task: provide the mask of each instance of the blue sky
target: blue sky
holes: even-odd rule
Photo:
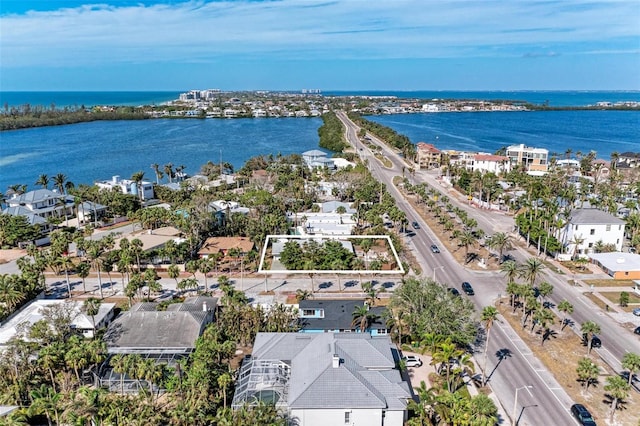
[[[295,90],[314,87],[324,90],[640,90],[640,2],[607,0],[333,0],[215,1],[83,0],[1,0],[0,5],[0,90],[180,90],[211,88],[226,90]]]

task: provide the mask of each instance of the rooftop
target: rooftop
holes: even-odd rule
[[[171,305],[171,309],[166,311],[156,311],[158,303],[139,303],[133,306],[131,310],[123,313],[109,326],[104,338],[110,353],[151,352],[155,351],[170,352],[188,352],[195,347],[195,343],[205,327],[213,318],[213,312],[217,303],[216,298],[201,297],[193,299],[188,299],[182,304]]]
[[[359,325],[352,325],[353,319],[353,313],[356,308],[364,306],[365,299],[335,300],[303,300],[299,302],[299,309],[302,314],[305,309],[324,309],[324,318],[300,318],[299,323],[302,329],[309,330],[349,330],[358,329]],[[371,323],[370,328],[387,328],[382,316],[386,308],[379,306],[374,306],[369,310],[372,314],[377,316],[377,319]]]
[[[613,252],[609,253],[596,253],[587,255],[598,262],[604,267],[613,272],[636,271],[640,271],[640,255],[638,254],[622,252]]]
[[[576,209],[572,211],[569,222],[572,224],[625,224],[625,222],[607,212],[593,208],[589,209],[583,209]]]
[[[251,358],[241,369],[239,382],[234,397],[234,406],[260,398],[266,390],[273,388],[277,390],[281,406],[302,409],[347,409],[370,408],[405,410],[410,394],[407,384],[403,382],[399,371],[394,368],[400,356],[388,337],[372,337],[367,334],[343,333],[323,333],[311,334],[289,333],[257,333]],[[275,378],[261,373],[265,361],[272,365],[281,363],[280,373]],[[273,382],[267,384],[267,378]]]

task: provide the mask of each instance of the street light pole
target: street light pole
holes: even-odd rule
[[[532,396],[530,389],[534,388],[533,387],[532,385],[526,385],[528,386],[523,386],[519,388],[516,388],[515,392],[515,396],[513,409],[512,416],[512,426],[517,426],[517,420],[516,416],[518,393],[519,390],[523,389],[527,389],[527,392]]]

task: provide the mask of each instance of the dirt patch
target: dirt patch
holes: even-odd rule
[[[610,407],[604,389],[607,377],[616,373],[608,367],[606,363],[600,359],[596,352],[592,351],[589,358],[598,365],[600,372],[597,385],[590,385],[587,393],[577,379],[576,369],[579,360],[587,355],[586,347],[582,345],[581,339],[567,327],[560,332],[560,323],[561,319],[557,319],[553,336],[541,346],[541,336],[538,332],[530,333],[531,326],[530,320],[525,331],[521,327],[521,312],[512,313],[512,309],[508,303],[496,306],[503,317],[527,344],[535,355],[554,376],[575,402],[584,404],[591,412],[599,424],[604,424],[607,419]],[[638,407],[640,403],[640,394],[632,389],[624,405],[626,409],[617,411],[615,417],[618,424],[630,425],[637,423],[637,412],[633,407]]]
[[[0,250],[0,264],[8,263],[9,262],[17,259],[27,254],[26,250],[18,249],[3,249],[5,250]]]
[[[582,293],[601,309],[605,309],[607,305],[606,304],[606,303],[592,293]]]
[[[599,287],[626,287],[630,289],[632,288],[634,284],[632,280],[625,280],[603,279],[591,279],[587,280],[581,280],[586,284],[590,286]]]

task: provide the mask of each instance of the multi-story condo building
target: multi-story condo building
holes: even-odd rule
[[[542,148],[538,148],[528,147],[523,144],[509,146],[506,150],[506,154],[509,158],[512,166],[522,166],[529,174],[543,174],[547,172],[548,168],[548,160],[549,150]]]

